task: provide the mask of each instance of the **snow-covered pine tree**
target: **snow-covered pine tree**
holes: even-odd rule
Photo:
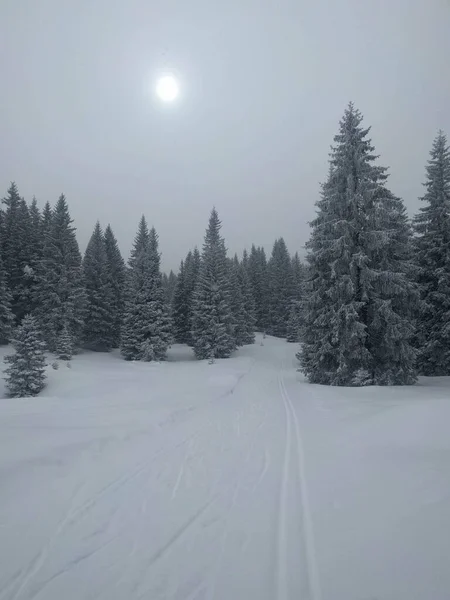
[[[147,223],[146,219],[143,214],[139,222],[137,233],[135,237],[128,264],[131,270],[134,265],[137,258],[142,251],[148,247],[149,241],[149,232]]]
[[[37,266],[42,258],[43,241],[42,230],[42,217],[35,198],[34,196],[29,209],[30,227],[31,263],[33,270],[36,270]]]
[[[321,199],[317,203],[317,217],[312,223],[311,237],[307,245],[310,269],[308,274],[305,322],[302,332],[303,344],[299,355],[302,369],[311,382],[332,385],[380,385],[411,384],[416,381],[415,354],[410,342],[413,332],[413,316],[417,299],[416,289],[410,279],[411,267],[411,240],[410,231],[403,203],[385,188],[387,176],[384,168],[373,164],[376,158],[373,147],[367,136],[369,130],[361,127],[362,115],[350,104],[346,110],[331,153],[329,178],[323,187]]]
[[[239,275],[240,265],[237,255],[235,255],[234,259],[230,260],[228,266],[229,276],[230,306],[232,315],[233,329],[233,335],[236,346],[239,347],[245,344],[248,336],[245,307]]]
[[[168,312],[162,287],[160,267],[160,256],[158,248],[158,237],[154,228],[148,233],[148,239],[141,245],[141,249],[133,255],[132,265],[129,280],[130,292],[127,299],[122,330],[121,347],[121,353],[126,360],[142,360],[146,361],[155,360],[159,361],[165,359],[167,350],[172,341],[171,322]]]
[[[268,324],[268,311],[269,307],[268,286],[267,261],[264,248],[260,247],[256,248],[253,244],[251,250],[248,260],[248,267],[247,269],[253,293],[256,317],[256,328],[260,331],[266,331]]]
[[[292,299],[290,305],[289,314],[286,327],[286,340],[291,343],[295,343],[300,341],[301,322],[301,305],[298,300]]]
[[[421,293],[422,305],[417,334],[418,350],[418,369],[421,374],[431,376],[450,376],[450,149],[445,135],[441,130],[434,140],[426,170],[425,194],[421,199],[425,204],[414,218],[416,261],[418,269],[418,280]]]
[[[5,371],[5,376],[6,386],[11,397],[20,397],[35,396],[44,388],[45,380],[45,345],[41,338],[35,319],[29,315],[24,317],[21,325],[16,329],[13,344],[16,353],[5,357],[5,362],[9,365]]]
[[[301,261],[297,251],[291,259],[293,282],[294,296],[296,299],[300,299],[302,294],[302,289],[304,282],[306,274],[306,267]]]
[[[247,249],[244,249],[243,252],[243,259],[242,257],[241,265],[248,275],[249,263],[249,257]]]
[[[244,327],[243,344],[253,344],[255,340],[255,332],[256,320],[254,299],[245,261],[243,260],[239,266],[238,276],[243,299],[244,319]],[[244,252],[244,257],[245,259],[245,250]]]
[[[42,257],[43,241],[42,229],[43,225],[43,217],[39,209],[36,198],[34,196],[29,209],[30,225],[30,236],[32,251],[33,269],[38,264]]]
[[[23,198],[21,198],[19,209],[19,218],[22,234],[21,254],[22,274],[20,306],[19,320],[21,320],[25,314],[31,314],[33,309],[33,293],[36,282],[36,268],[39,261],[39,250],[34,247],[34,236],[32,230],[32,225],[29,207]]]
[[[230,299],[225,242],[220,235],[221,223],[215,207],[211,213],[204,241],[202,258],[197,283],[194,294],[192,321],[192,342],[195,354],[198,359],[225,358],[229,357],[235,348],[232,329],[232,316],[230,306]]]
[[[189,304],[187,296],[185,268],[183,259],[181,262],[173,297],[172,306],[172,312],[173,330],[174,338],[177,343],[188,343],[190,337]]]
[[[193,252],[189,251],[185,260],[185,279],[186,299],[188,308],[187,323],[188,328],[187,337],[187,343],[192,345],[192,339],[191,334],[194,298],[194,293],[196,288],[199,275],[201,260],[200,252],[196,246]]]
[[[105,230],[104,239],[106,255],[106,272],[112,295],[109,308],[111,314],[113,326],[113,347],[117,349],[120,345],[120,334],[122,326],[125,298],[125,292],[126,270],[125,263],[120,252],[117,241],[110,225],[108,225]]]
[[[166,278],[165,284],[163,286],[164,291],[166,299],[168,306],[171,306],[172,302],[177,281],[177,277],[171,269],[169,274]]]
[[[86,347],[95,351],[108,351],[114,346],[114,323],[111,308],[113,300],[113,291],[108,275],[107,261],[104,235],[99,222],[97,222],[85,252],[83,263],[83,271],[86,294],[86,308],[84,318],[83,343]]]
[[[268,333],[278,337],[286,337],[287,329],[287,324],[289,316],[291,303],[294,295],[294,285],[291,260],[285,242],[283,238],[279,238],[274,244],[272,254],[268,264],[269,308],[269,316]]]
[[[193,295],[197,280],[200,263],[200,254],[196,247],[194,252],[189,251],[185,260],[181,262],[173,297],[172,306],[172,314],[174,333],[174,337],[178,343],[192,344],[191,327],[193,303]]]
[[[41,222],[41,228],[42,246],[43,246],[46,236],[50,231],[52,223],[53,211],[49,202],[47,201],[45,205],[42,213]]]
[[[11,310],[11,295],[7,286],[4,268],[0,252],[0,344],[6,344],[11,338],[14,326],[14,317]]]
[[[35,300],[36,304],[35,314],[38,321],[40,330],[49,350],[54,351],[56,347],[58,336],[66,323],[76,347],[82,337],[86,296],[84,286],[80,253],[68,207],[65,197],[61,195],[54,209],[48,231],[45,236],[42,261],[38,268]]]
[[[70,331],[65,323],[58,335],[56,349],[56,355],[60,360],[69,361],[72,359],[73,353],[73,340]]]
[[[302,319],[301,318],[301,300],[303,295],[302,292],[305,276],[305,267],[301,262],[297,253],[292,258],[293,288],[293,296],[290,305],[289,318],[288,316],[286,338],[288,342],[294,343],[300,341],[300,335]]]
[[[24,316],[30,309],[30,281],[29,277],[31,257],[30,222],[28,208],[25,202],[20,196],[16,184],[12,183],[3,202],[5,206],[2,231],[2,253],[7,284],[11,294],[11,308],[17,322],[21,321]]]

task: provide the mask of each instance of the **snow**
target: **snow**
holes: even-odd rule
[[[295,346],[276,339],[259,337],[256,344],[239,350],[231,360],[195,361],[189,348],[173,346],[167,363],[128,363],[115,354],[83,354],[73,358],[71,370],[62,363],[58,371],[48,368],[48,386],[37,399],[0,399],[0,600],[160,599],[181,600],[447,600],[450,596],[450,537],[447,532],[450,521],[450,378],[423,379],[414,387],[348,389],[309,385],[296,370]]]

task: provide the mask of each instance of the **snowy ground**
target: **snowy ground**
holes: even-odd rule
[[[270,338],[238,352],[235,358],[212,365],[193,361],[188,348],[174,347],[166,364],[132,364],[111,355],[84,354],[74,359],[72,369],[49,370],[49,384],[42,398],[0,401],[0,600],[161,600],[448,600],[450,596],[450,378],[425,380],[413,388],[336,389],[309,385],[295,369],[295,346]]]

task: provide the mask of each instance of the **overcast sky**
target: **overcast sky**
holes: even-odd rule
[[[176,269],[189,248],[201,244],[211,207],[217,206],[228,246],[233,253],[254,242],[270,251],[274,238],[283,235],[291,251],[300,250],[307,239],[321,180],[326,176],[328,151],[346,105],[351,99],[363,113],[382,164],[391,167],[390,188],[404,199],[410,212],[416,210],[431,142],[439,127],[450,133],[450,0],[278,0],[172,0],[0,0],[0,191],[2,197],[12,179],[28,201],[35,195],[42,206],[47,199],[53,204],[61,192],[66,194],[83,252],[97,218],[104,226],[110,221],[126,257],[142,212],[159,233],[164,267]],[[152,88],[156,76],[165,69],[178,72],[183,92],[175,105],[162,105],[154,99]]]

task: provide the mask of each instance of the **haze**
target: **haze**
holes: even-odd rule
[[[35,194],[41,205],[66,193],[83,252],[96,220],[111,223],[126,257],[142,212],[159,233],[164,267],[176,269],[189,248],[201,243],[211,207],[215,204],[223,221],[223,230],[230,252],[240,251],[253,242],[270,250],[275,237],[283,235],[291,251],[300,250],[309,235],[308,221],[314,216],[314,204],[327,171],[328,150],[347,102],[351,99],[363,113],[382,164],[391,167],[390,188],[404,199],[411,213],[418,208],[425,166],[432,140],[440,127],[450,133],[450,4],[445,0],[318,0],[269,3],[253,0],[151,2],[147,0],[118,1],[0,0],[0,68],[2,87],[0,98],[0,196],[14,179],[28,201]],[[176,106],[163,106],[151,95],[155,79],[164,68],[177,72],[183,93]]]

